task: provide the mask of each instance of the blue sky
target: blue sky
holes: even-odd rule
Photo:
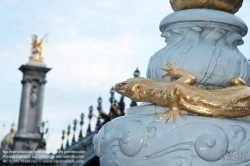
[[[31,35],[36,34],[40,37],[48,33],[49,34],[44,43],[44,61],[48,67],[53,68],[47,75],[47,83],[45,87],[45,94],[43,119],[49,121],[49,125],[50,133],[47,139],[47,147],[48,151],[54,151],[61,146],[61,131],[66,128],[68,124],[72,125],[74,119],[79,117],[82,112],[86,113],[85,119],[84,132],[88,123],[87,115],[89,106],[93,105],[95,109],[93,114],[97,114],[97,99],[100,95],[103,99],[103,108],[107,113],[109,109],[109,90],[116,83],[133,76],[133,71],[138,67],[141,72],[141,76],[145,77],[148,60],[155,52],[165,46],[164,39],[160,37],[159,24],[162,19],[167,15],[173,12],[167,0],[149,1],[151,0],[104,0],[83,1],[71,0],[55,0],[51,1],[47,0],[26,1],[14,0],[3,0],[0,9],[0,27],[1,31],[0,50],[0,73],[1,77],[0,86],[0,130],[3,135],[9,132],[10,126],[14,119],[17,124],[19,111],[21,92],[21,84],[22,74],[18,69],[22,64],[26,64],[30,55],[31,43]],[[250,2],[245,1],[243,6],[236,15],[245,21],[248,26],[250,26]],[[244,39],[245,45],[239,47],[243,54],[250,59],[250,38],[248,34]],[[126,98],[126,105],[129,106],[130,100]],[[93,117],[93,127],[96,119]],[[117,100],[120,96],[115,94]],[[3,124],[7,125],[2,128]]]

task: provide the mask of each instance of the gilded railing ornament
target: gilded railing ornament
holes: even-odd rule
[[[188,112],[205,116],[219,117],[230,118],[242,117],[250,115],[250,88],[246,84],[241,78],[235,78],[231,79],[230,83],[230,87],[214,90],[209,90],[203,89],[193,86],[196,81],[196,77],[192,74],[186,71],[180,69],[179,70],[173,60],[172,64],[166,63],[169,68],[160,68],[167,72],[161,78],[168,76],[173,80],[176,79],[176,81],[166,82],[156,81],[151,79],[139,77],[137,78],[131,78],[123,82],[116,84],[115,87],[116,92],[122,95],[126,96],[135,101],[140,102],[151,102],[156,104],[162,107],[168,107],[168,111],[160,115],[158,119],[166,118],[165,125],[171,117],[173,119],[175,123],[177,117],[180,117],[185,120],[186,118],[180,114],[180,110],[184,110]]]
[[[210,9],[219,10],[227,12],[234,14],[235,13],[241,8],[243,1],[244,0],[170,0],[170,3],[174,11],[176,11],[188,9],[201,8],[205,8]]]
[[[29,57],[30,61],[30,62],[41,63],[43,63],[42,49],[42,45],[43,39],[48,35],[45,35],[39,42],[37,36],[38,35],[33,35],[32,37],[32,41],[31,56]]]

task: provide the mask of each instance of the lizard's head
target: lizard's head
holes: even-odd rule
[[[144,82],[145,78],[139,77],[135,78],[131,78],[126,80],[126,81],[119,83],[116,84],[115,87],[116,92],[124,96],[128,97],[133,100],[136,101],[141,97],[141,93],[142,83],[143,80]]]

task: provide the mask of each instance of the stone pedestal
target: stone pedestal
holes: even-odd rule
[[[250,165],[250,135],[249,131],[250,127],[250,123],[237,120],[206,117],[191,115],[185,115],[187,122],[180,118],[177,118],[176,125],[170,120],[165,127],[164,124],[165,120],[155,121],[157,115],[166,111],[167,110],[154,104],[128,108],[125,117],[118,118],[106,124],[93,139],[96,155],[100,157],[101,166],[150,166],[154,165],[165,166],[245,166]]]
[[[44,90],[44,86],[46,82],[45,77],[46,79],[46,73],[52,69],[48,68],[43,64],[31,63],[27,63],[29,64],[23,65],[19,68],[23,73],[23,79],[21,82],[23,86],[22,90],[19,116],[18,129],[16,134],[14,138],[14,146],[15,150],[21,150],[26,148],[28,150],[32,150],[36,149],[41,139],[41,136],[39,132],[39,128],[41,124],[43,106]]]

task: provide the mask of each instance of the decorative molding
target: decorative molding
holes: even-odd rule
[[[228,87],[231,79],[237,77],[242,78],[250,87],[250,72],[250,64],[244,56],[236,47],[244,43],[242,39],[243,34],[241,34],[242,27],[234,25],[227,26],[219,22],[207,21],[188,22],[188,20],[180,22],[172,20],[179,18],[184,14],[188,14],[188,12],[181,11],[166,17],[161,25],[162,37],[166,38],[167,45],[152,56],[149,62],[147,72],[147,77],[155,80],[164,81],[170,81],[169,77],[162,79],[163,72],[160,68],[161,66],[165,66],[165,61],[171,62],[174,60],[178,67],[195,75],[197,79],[196,85],[201,87],[210,89]],[[242,24],[234,15],[227,14],[227,17],[232,17],[232,20],[236,20]],[[206,9],[202,12],[210,14]],[[173,21],[166,22],[168,18]],[[226,15],[223,13],[219,13],[217,14]],[[195,13],[196,11],[191,11]],[[195,14],[199,14],[199,12]]]
[[[41,79],[38,81],[40,85],[44,85],[48,82],[44,79]]]
[[[100,161],[101,165],[110,165],[129,166],[142,165],[147,166],[156,164],[157,165],[162,165],[162,163],[173,166],[176,165],[183,165],[195,166],[199,165],[206,166],[212,165],[224,166],[229,165],[233,166],[240,165],[245,165],[250,163],[250,133],[246,132],[250,127],[250,123],[235,120],[186,115],[187,121],[183,121],[181,118],[177,119],[177,125],[172,122],[168,122],[166,126],[163,125],[164,121],[155,121],[155,114],[150,114],[142,115],[141,114],[130,116],[128,115],[124,117],[115,119],[103,126],[99,133],[94,136],[93,142],[96,155],[100,157]],[[234,153],[234,156],[228,156],[229,152]],[[153,110],[155,109],[153,105],[148,105]],[[242,158],[242,153],[245,153]]]
[[[32,79],[30,78],[23,78],[23,80],[21,82],[23,85],[27,83],[31,83],[32,81]]]

